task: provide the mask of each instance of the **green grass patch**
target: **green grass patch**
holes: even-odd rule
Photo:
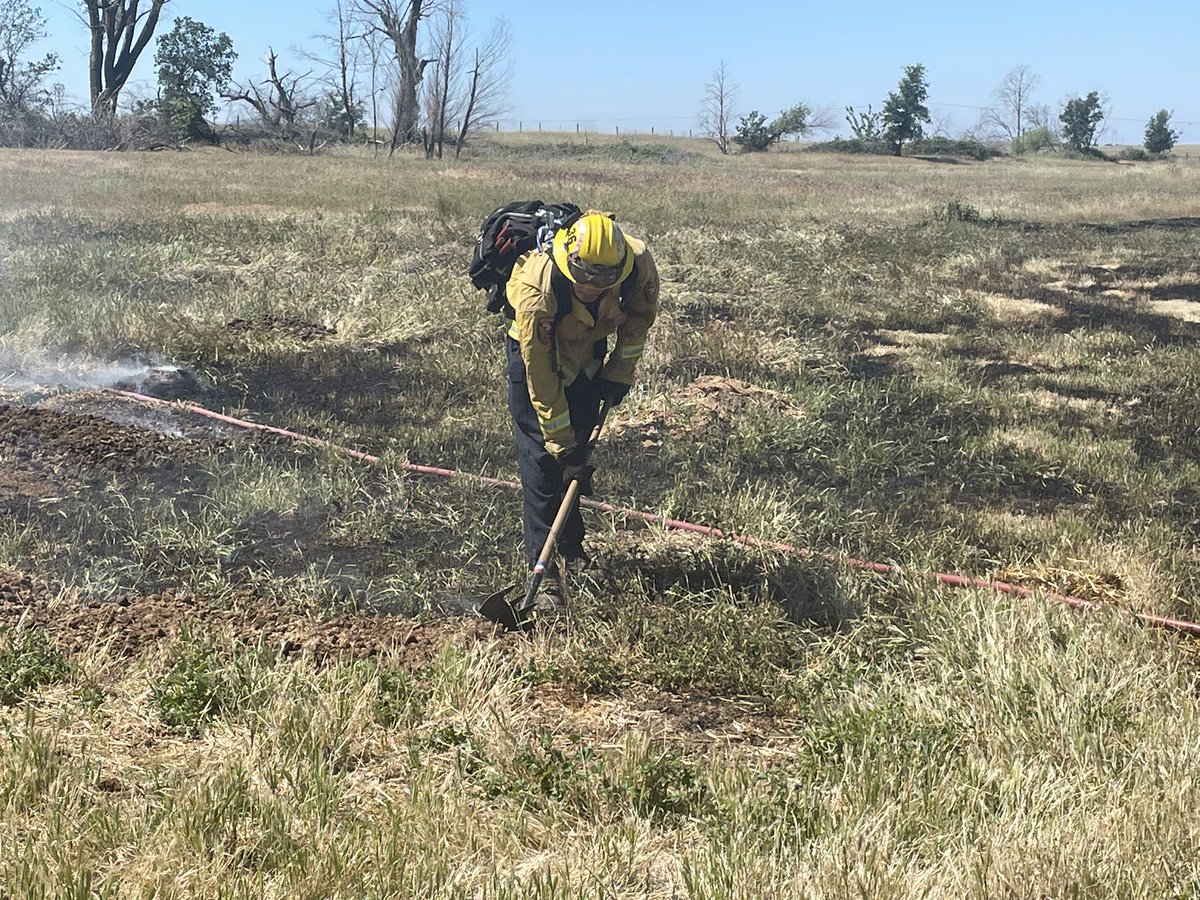
[[[18,703],[40,687],[65,681],[71,677],[72,669],[66,658],[51,642],[44,631],[35,627],[6,628],[0,634],[0,706],[10,706]]]

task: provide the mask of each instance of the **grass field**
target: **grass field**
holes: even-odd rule
[[[112,154],[0,151],[0,365],[0,622],[0,897],[1200,897],[1200,673],[1194,640],[1134,624],[1129,610],[1200,620],[1200,153],[1136,165],[1039,158],[974,162],[782,153],[721,159],[700,141],[515,135],[458,164],[351,154],[306,158],[228,153]],[[572,631],[525,641],[446,614],[519,577],[519,498],[470,481],[417,478],[405,462],[515,478],[498,325],[464,276],[479,220],[501,202],[534,197],[608,209],[651,247],[664,279],[662,307],[635,390],[615,414],[598,454],[598,499],[815,551],[788,556],[592,515],[587,522],[606,575],[577,591]],[[142,382],[147,367],[167,365],[186,373],[170,396],[380,456],[377,466],[302,444],[249,436],[173,409],[138,407],[89,388]],[[946,571],[1079,596],[1104,608],[1084,615],[1042,598],[949,589],[923,576]],[[844,556],[901,565],[911,574],[890,578],[845,567]]]

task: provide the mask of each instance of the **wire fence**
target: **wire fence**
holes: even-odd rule
[[[496,132],[573,134],[588,135],[692,137],[703,138],[707,136],[705,130],[699,125],[697,116],[666,116],[568,119],[530,116],[499,119],[493,124]],[[1102,137],[1106,142],[1120,144],[1142,144],[1147,120],[1109,113],[1102,122]],[[1200,142],[1200,122],[1173,118],[1169,125],[1180,134],[1179,143]],[[966,104],[931,102],[927,106],[934,110],[965,111],[981,114],[993,108]],[[844,131],[842,119],[838,119],[836,124],[824,130],[832,136]],[[969,129],[971,122],[964,126],[953,122],[949,127],[962,133]],[[861,104],[852,108],[865,110],[869,104]]]
[[[522,119],[507,119],[495,121],[494,126],[496,131],[523,133],[572,133],[580,135],[591,134],[630,135],[649,135],[679,137],[705,137],[703,130],[686,120],[673,122],[669,116],[643,122],[627,119],[590,120],[577,121]]]

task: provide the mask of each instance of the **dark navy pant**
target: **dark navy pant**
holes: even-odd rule
[[[540,555],[564,495],[562,467],[545,446],[540,424],[529,395],[524,364],[517,340],[506,337],[509,409],[513,419],[523,497],[525,551],[531,568]],[[586,444],[598,419],[600,402],[599,378],[590,379],[582,372],[565,391],[576,441],[582,446]],[[558,553],[565,559],[579,558],[583,553],[584,524],[577,504],[564,525],[558,541]],[[555,571],[553,561],[549,571]]]

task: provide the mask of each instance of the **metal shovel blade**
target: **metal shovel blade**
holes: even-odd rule
[[[520,585],[513,585],[496,592],[484,599],[478,608],[480,615],[510,631],[528,632],[534,623],[525,608],[514,606],[509,597],[519,590]]]

